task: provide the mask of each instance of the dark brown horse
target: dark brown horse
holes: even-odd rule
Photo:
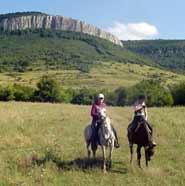
[[[152,156],[154,155],[154,146],[151,146],[149,141],[150,135],[148,127],[143,123],[138,123],[138,125],[134,133],[135,134],[131,134],[129,130],[128,128],[128,137],[130,149],[131,156],[130,163],[132,163],[133,155],[133,144],[136,144],[137,146],[137,162],[139,167],[141,168],[141,162],[140,164],[141,156],[141,148],[144,147],[145,153],[145,158],[146,166],[148,166],[148,161],[150,161]],[[131,135],[133,136],[131,138],[130,134]]]

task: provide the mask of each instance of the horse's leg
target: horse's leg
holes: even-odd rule
[[[88,157],[90,159],[91,154],[90,145],[90,141],[91,140],[87,141],[86,145]]]
[[[96,159],[96,148],[94,148],[93,151],[93,158],[95,162]]]
[[[103,172],[106,173],[106,153],[105,150],[106,152],[105,147],[104,145],[100,146],[102,147],[103,161]]]
[[[93,158],[95,162],[96,156],[97,145],[93,142],[91,142],[91,147],[93,154]]]
[[[114,140],[112,144],[110,144],[110,149],[109,147],[110,152],[109,153],[109,167],[111,170],[112,166],[112,154],[114,147]]]
[[[133,145],[131,145],[130,148],[130,164],[132,164],[133,156]]]
[[[137,146],[137,162],[140,169],[141,167],[141,162],[140,164],[141,156],[141,147],[139,146]]]
[[[147,168],[148,166],[148,158],[147,147],[145,147],[145,161]]]

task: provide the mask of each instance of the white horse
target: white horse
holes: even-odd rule
[[[112,154],[114,147],[115,136],[113,131],[112,128],[110,119],[106,114],[106,110],[104,109],[100,109],[99,111],[98,109],[99,118],[100,118],[98,122],[100,123],[100,127],[98,131],[98,133],[100,144],[102,149],[103,159],[103,171],[106,172],[106,147],[109,147],[109,168],[113,167],[112,166]],[[89,125],[85,128],[84,133],[86,144],[88,155],[89,159],[90,158],[91,152],[92,149],[93,153],[93,157],[96,158],[96,152],[98,144],[97,143],[95,147],[93,147],[91,143],[92,131],[91,125]],[[91,149],[90,148],[90,143],[91,145]]]

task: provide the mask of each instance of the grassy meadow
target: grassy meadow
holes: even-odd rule
[[[81,88],[86,87],[91,88],[95,88],[99,89],[100,87],[112,90],[117,88],[121,86],[128,87],[132,86],[144,79],[153,79],[160,78],[166,85],[170,85],[181,81],[185,81],[185,76],[180,74],[175,73],[157,68],[144,65],[132,64],[125,64],[111,61],[109,62],[98,62],[98,64],[91,68],[90,73],[83,73],[78,70],[39,70],[24,72],[25,73],[12,72],[0,73],[0,85],[7,85],[18,84],[22,85],[35,87],[37,82],[41,79],[42,76],[47,75],[53,77],[65,88],[71,88],[69,87],[77,88]]]
[[[144,156],[142,162],[143,169],[141,171],[137,166],[136,161],[134,161],[132,167],[129,163],[129,149],[127,144],[126,131],[127,126],[132,117],[132,107],[126,107],[122,108],[114,107],[108,107],[108,112],[117,131],[120,140],[121,148],[117,149],[113,152],[113,167],[110,172],[103,174],[100,163],[93,165],[86,160],[86,151],[83,136],[83,129],[90,121],[90,106],[79,106],[67,104],[31,103],[18,103],[12,102],[6,103],[2,102],[0,105],[0,116],[1,120],[0,125],[0,159],[1,163],[0,168],[0,186],[56,186],[89,186],[93,185],[108,186],[154,186],[158,185],[167,186],[184,186],[185,182],[185,150],[184,146],[185,134],[184,115],[185,111],[185,107],[163,108],[149,108],[149,119],[154,127],[155,134],[155,138],[158,144],[155,155],[147,168],[144,165]],[[99,148],[97,156],[101,161],[101,151]]]

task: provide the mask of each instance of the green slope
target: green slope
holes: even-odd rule
[[[16,84],[28,86],[35,87],[37,82],[41,79],[41,77],[47,74],[48,75],[55,78],[64,88],[71,88],[71,87],[79,89],[84,87],[89,88],[103,89],[103,88],[111,90],[115,89],[121,86],[128,87],[132,86],[144,79],[159,79],[166,85],[171,85],[178,82],[185,81],[185,76],[181,74],[177,74],[166,70],[162,70],[157,68],[144,65],[132,64],[124,64],[112,61],[107,62],[98,61],[98,64],[91,68],[88,73],[83,73],[79,70],[54,70],[48,69],[50,70],[38,70],[30,71],[22,73],[18,72],[13,72],[9,73],[9,72],[0,73],[0,85],[6,86],[7,84],[11,85]]]
[[[1,33],[0,38],[0,71],[25,71],[43,69],[78,69],[86,72],[95,64],[100,60],[107,61],[113,60],[122,63],[133,63],[149,65],[154,66],[155,64],[150,60],[128,51],[127,49],[117,46],[108,41],[87,35],[79,33],[69,32],[57,32],[46,30],[37,30],[31,31],[25,30],[27,31],[20,31],[9,33]]]
[[[144,79],[151,79],[155,78],[160,79],[166,84],[171,84],[185,80],[185,76],[181,74],[173,73],[169,71],[170,67],[164,64],[166,60],[157,60],[159,56],[154,57],[144,53],[137,51],[142,42],[145,47],[150,49],[149,41],[131,42],[124,42],[124,47],[117,46],[108,41],[84,34],[72,32],[67,32],[44,30],[26,30],[7,33],[1,32],[0,37],[0,84],[4,85],[9,84],[20,84],[34,86],[44,74],[48,74],[55,77],[65,88],[72,87],[76,88],[83,87],[89,87],[114,89],[120,86],[128,87],[133,85]],[[159,45],[159,41],[151,41],[152,45],[154,42],[157,48]],[[166,47],[171,46],[171,41],[166,42]],[[182,63],[177,63],[176,68],[180,68],[178,65]],[[161,46],[165,42],[161,41]],[[180,61],[182,58],[178,57]],[[170,59],[168,62],[171,63]]]
[[[138,54],[149,58],[159,65],[170,70],[183,73],[185,72],[185,40],[146,40],[142,41],[131,41],[123,42],[124,46],[129,50]]]

